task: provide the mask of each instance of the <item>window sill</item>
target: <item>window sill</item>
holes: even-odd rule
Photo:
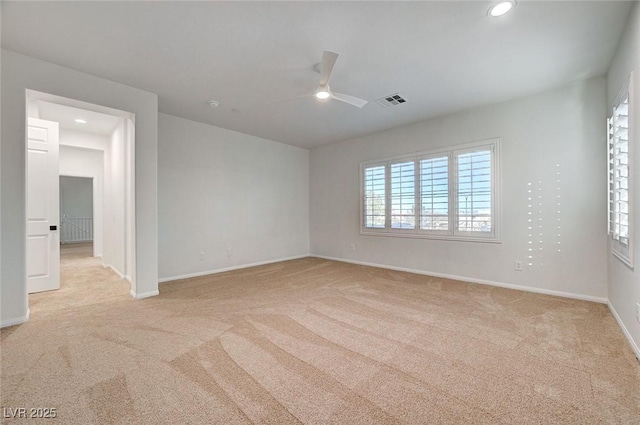
[[[611,252],[615,258],[616,257],[619,260],[626,266],[633,270],[634,268],[631,258],[626,257],[625,255],[616,251],[612,249]]]
[[[432,234],[416,233],[409,231],[401,232],[366,230],[361,229],[359,234],[366,236],[375,236],[405,238],[425,239],[457,241],[466,242],[475,242],[488,243],[501,244],[500,238],[494,235],[485,237],[476,237]]]

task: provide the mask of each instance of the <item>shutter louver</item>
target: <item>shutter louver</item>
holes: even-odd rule
[[[613,198],[615,182],[613,166],[614,162],[614,152],[613,129],[613,118],[607,118],[607,135],[608,139],[607,144],[607,165],[608,187],[607,199],[608,213],[607,215],[608,219],[608,234],[613,236],[614,224],[614,205]]]

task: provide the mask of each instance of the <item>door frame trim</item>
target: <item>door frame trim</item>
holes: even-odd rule
[[[125,128],[125,142],[127,154],[125,158],[125,165],[127,174],[125,190],[125,266],[129,263],[131,267],[127,269],[125,279],[129,281],[131,291],[135,294],[137,269],[136,240],[136,208],[135,149],[136,145],[135,126],[135,114],[133,113],[83,101],[29,89],[25,89],[25,136],[28,129],[29,107],[33,102],[44,101],[81,109],[112,115],[122,118],[126,121]],[[24,143],[25,155],[25,183],[24,190],[26,195],[27,193],[26,175],[27,171],[26,154],[28,140],[26,136]],[[23,275],[27,297],[27,309],[29,308],[27,280],[26,260]],[[25,208],[24,217],[25,223],[27,217],[26,206],[27,195],[25,198]],[[20,319],[28,320],[29,315]],[[25,260],[27,258],[25,245]],[[25,231],[25,240],[28,235]],[[107,195],[103,193],[103,198]]]

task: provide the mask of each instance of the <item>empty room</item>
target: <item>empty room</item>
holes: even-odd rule
[[[0,1],[1,24],[0,90],[0,419],[1,423],[124,424],[640,424],[640,1],[255,1],[36,1]]]

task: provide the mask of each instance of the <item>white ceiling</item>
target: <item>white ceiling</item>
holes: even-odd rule
[[[38,105],[40,118],[51,121],[59,122],[60,128],[85,132],[94,134],[111,136],[110,135],[123,118],[106,114],[54,103],[39,100]],[[83,119],[87,122],[84,124],[75,122],[75,119]]]
[[[605,74],[625,25],[631,3],[615,1],[520,1],[513,11],[499,19],[485,16],[491,1],[416,2],[2,2],[2,47],[159,94],[159,111],[302,147],[314,147],[445,114],[519,97],[565,85],[573,81]],[[340,53],[331,81],[332,90],[370,100],[362,110],[339,102],[320,102],[311,97],[271,105],[271,100],[312,93],[320,76],[312,68],[320,60],[323,49]],[[387,109],[375,103],[375,99],[397,92],[407,98],[407,103]],[[208,108],[209,98],[221,102],[218,109]]]

